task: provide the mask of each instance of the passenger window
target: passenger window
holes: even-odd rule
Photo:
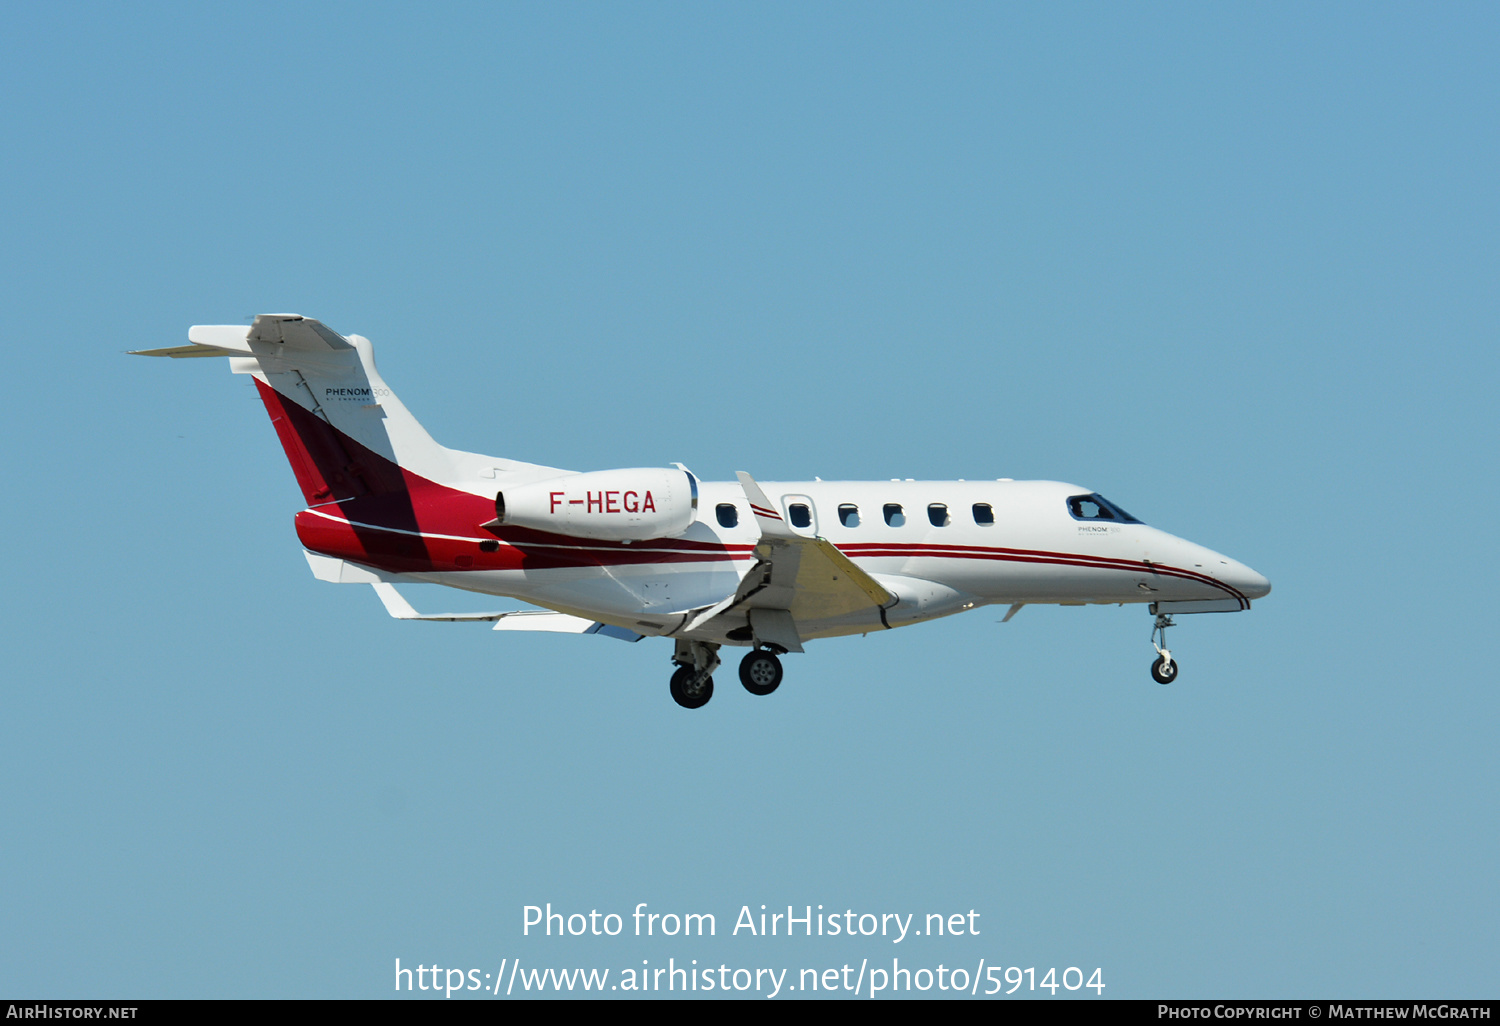
[[[948,526],[951,522],[946,504],[938,503],[934,503],[928,505],[928,514],[930,523],[936,527],[941,527]]]
[[[738,520],[737,506],[730,503],[721,503],[716,506],[717,520],[720,526],[726,528],[733,528],[737,526]]]
[[[992,526],[994,523],[994,512],[992,506],[987,503],[975,503],[972,508],[973,516],[975,523],[982,526]]]
[[[893,527],[899,527],[904,525],[906,521],[902,506],[897,503],[888,503],[883,505],[883,513],[886,524]]]
[[[838,506],[838,514],[840,522],[844,527],[851,528],[859,526],[860,520],[857,506],[853,504],[842,504]]]
[[[788,506],[789,518],[792,526],[800,528],[807,528],[811,526],[811,514],[809,506],[799,503],[793,503]]]

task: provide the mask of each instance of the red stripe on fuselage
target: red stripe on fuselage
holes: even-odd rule
[[[718,562],[752,558],[752,545],[722,545],[681,540],[638,542],[632,545],[607,542],[582,542],[563,536],[521,528],[476,530],[465,537],[463,525],[420,537],[426,557],[420,561],[405,558],[401,531],[362,521],[352,522],[338,516],[327,506],[302,511],[297,517],[298,537],[311,549],[396,572],[562,569],[576,567],[606,567],[694,562]],[[498,550],[489,553],[480,548],[482,541],[499,541]],[[386,544],[369,544],[376,534],[389,539]]]
[[[1248,601],[1242,593],[1210,575],[1158,563],[1095,555],[1038,550],[932,544],[892,545],[877,543],[864,543],[840,546],[840,551],[851,558],[868,557],[919,558],[967,558],[1003,561],[1077,566],[1170,576],[1213,586],[1243,601]]]

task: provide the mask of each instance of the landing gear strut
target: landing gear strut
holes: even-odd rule
[[[744,687],[752,694],[759,696],[769,695],[777,689],[783,678],[783,667],[776,653],[768,649],[755,649],[743,658],[739,668],[739,677]]]
[[[1166,629],[1174,625],[1171,614],[1157,614],[1152,634],[1152,644],[1159,656],[1153,663],[1151,669],[1151,676],[1158,683],[1164,685],[1172,683],[1179,674],[1179,665],[1173,658],[1170,651],[1166,647]],[[1160,636],[1160,643],[1156,640]]]
[[[721,662],[717,654],[719,646],[712,643],[678,640],[673,658],[678,667],[670,678],[670,691],[673,699],[684,708],[695,709],[705,705],[713,696],[713,685],[712,674]]]

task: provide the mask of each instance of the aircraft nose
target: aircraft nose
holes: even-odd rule
[[[1216,575],[1226,584],[1236,589],[1250,599],[1260,599],[1271,592],[1271,584],[1267,578],[1247,566],[1231,560],[1226,560],[1227,565],[1220,568],[1221,572]]]

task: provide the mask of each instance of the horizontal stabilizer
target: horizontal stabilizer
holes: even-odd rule
[[[130,355],[140,355],[179,358],[222,356],[254,356],[250,343],[251,326],[242,325],[194,325],[189,330],[189,345],[137,351],[131,351]]]
[[[242,354],[238,351],[210,345],[189,345],[137,351],[129,351],[128,355],[142,355],[159,357],[182,358],[213,357],[220,356],[237,356]]]
[[[189,330],[190,345],[137,351],[129,354],[181,358],[220,356],[269,356],[282,349],[313,353],[352,351],[353,347],[348,340],[319,321],[293,314],[258,315],[252,325],[194,325]],[[256,349],[252,343],[270,344]]]

